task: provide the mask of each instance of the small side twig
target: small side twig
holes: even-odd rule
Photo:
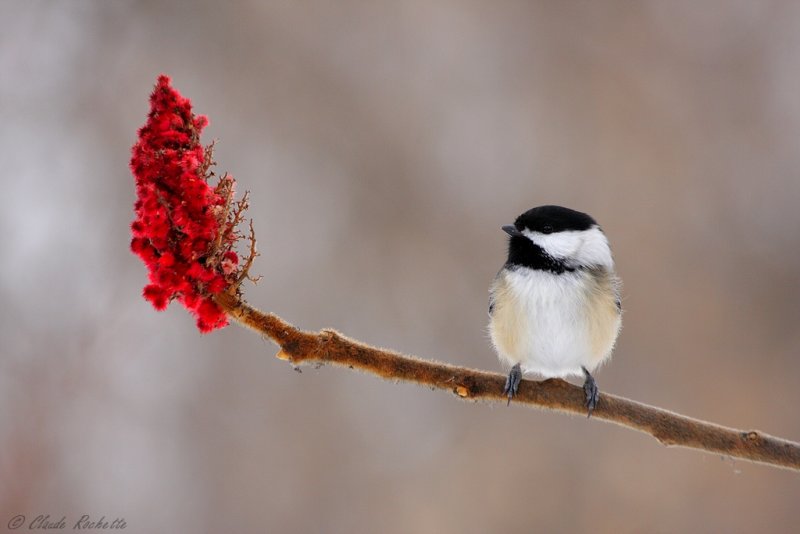
[[[449,391],[464,399],[504,402],[508,399],[502,392],[505,379],[503,375],[415,358],[364,344],[346,337],[333,330],[326,330],[316,333],[302,331],[275,315],[261,312],[250,306],[231,293],[224,293],[215,297],[216,302],[236,321],[271,339],[281,347],[277,357],[297,365],[305,363],[331,363],[365,372],[395,381],[400,380]],[[651,435],[664,445],[686,447],[793,470],[800,471],[800,444],[772,436],[756,430],[738,430],[691,418],[614,395],[603,393],[591,418],[611,422]],[[537,407],[584,415],[584,392],[581,388],[559,379],[550,379],[539,382],[524,380],[513,402]]]
[[[249,223],[249,234],[248,239],[250,244],[248,256],[241,270],[238,278],[234,283],[234,287],[240,286],[244,279],[247,279],[254,283],[258,283],[262,276],[251,277],[249,271],[255,259],[259,254],[257,250],[257,243],[252,218]]]

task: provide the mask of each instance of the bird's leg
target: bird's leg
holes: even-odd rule
[[[599,397],[599,390],[595,380],[586,368],[582,367],[583,372],[585,376],[585,381],[583,385],[583,389],[585,394],[585,405],[588,409],[588,413],[587,417],[590,417],[597,404]]]
[[[519,363],[517,363],[511,369],[505,383],[503,394],[508,394],[508,401],[507,405],[509,405],[513,397],[517,394],[522,377],[521,367]]]

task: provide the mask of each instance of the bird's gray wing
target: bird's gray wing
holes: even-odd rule
[[[490,287],[489,292],[489,297],[488,316],[492,317],[495,306],[495,294],[498,280],[503,272],[504,266],[496,275]]]
[[[612,288],[614,292],[615,301],[618,313],[622,314],[621,293],[622,283],[619,277],[614,274],[612,276]]]

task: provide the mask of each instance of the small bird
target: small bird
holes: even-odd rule
[[[548,205],[533,208],[520,215],[513,224],[501,227],[509,235],[508,258],[491,285],[489,304],[489,330],[492,343],[503,366],[510,369],[503,393],[508,395],[508,404],[516,394],[524,374],[535,373],[548,377],[584,376],[585,407],[590,417],[598,402],[599,390],[591,373],[610,357],[621,327],[620,282],[615,273],[613,258],[607,238],[595,220],[587,214],[560,206]]]

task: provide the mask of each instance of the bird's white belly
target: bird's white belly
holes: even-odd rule
[[[548,272],[524,269],[505,271],[499,275],[492,289],[495,305],[489,327],[492,341],[503,363],[509,367],[519,363],[524,372],[534,372],[549,377],[561,377],[571,375],[582,375],[582,365],[591,371],[609,354],[616,335],[615,331],[608,347],[598,347],[589,315],[593,304],[592,294],[586,288],[585,273],[579,271],[557,275]]]

